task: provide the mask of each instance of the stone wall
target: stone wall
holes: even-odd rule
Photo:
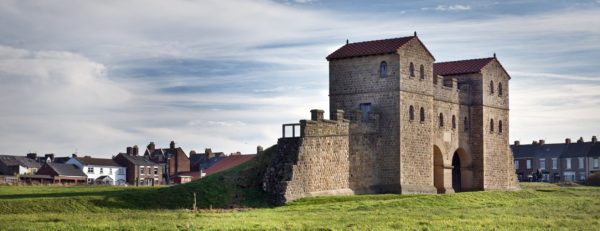
[[[321,115],[314,120],[300,120],[302,136],[293,138],[280,138],[277,145],[276,155],[266,173],[263,183],[263,189],[272,195],[273,203],[280,204],[304,197],[322,195],[341,195],[354,194],[350,187],[349,138],[350,122],[340,117],[335,120],[323,120],[322,115],[323,111],[316,111]]]

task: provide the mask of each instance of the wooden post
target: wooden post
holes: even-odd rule
[[[194,212],[197,211],[196,204],[196,194],[197,193],[193,192],[193,204],[192,209]]]

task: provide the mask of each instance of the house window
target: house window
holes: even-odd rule
[[[140,167],[140,174],[143,175],[144,173],[144,166],[140,166],[139,169]]]
[[[454,114],[452,117],[452,129],[455,129],[456,127],[456,119]]]
[[[411,105],[410,104],[409,111],[409,120],[412,121],[414,120],[414,107]]]
[[[422,65],[420,65],[420,79],[423,80],[425,79],[424,66]]]
[[[415,72],[414,65],[411,61],[409,68],[409,71],[410,77],[414,77],[415,76]]]
[[[546,168],[545,165],[545,160],[546,159],[542,158],[540,160],[540,169],[545,169]]]
[[[154,167],[154,174],[157,175],[158,173],[158,167]]]
[[[571,158],[566,158],[566,169],[571,169]]]
[[[113,173],[112,168],[109,168],[109,174],[112,175]]]
[[[490,81],[490,94],[494,94],[494,85],[493,81],[494,80]]]
[[[503,92],[502,83],[499,83],[498,86],[498,95],[501,96],[503,95]]]
[[[579,163],[579,166],[577,166],[581,169],[585,168],[584,167],[584,159],[583,157],[579,157],[578,159]]]
[[[387,76],[387,63],[384,61],[383,60],[380,64],[380,68],[379,70],[380,74],[380,78],[386,78]]]
[[[558,164],[557,158],[552,158],[552,169],[557,169],[557,162]]]
[[[439,127],[443,127],[444,125],[444,120],[443,115],[441,112],[439,115]]]
[[[464,129],[466,132],[469,128],[468,118],[466,117],[464,117]]]
[[[598,168],[600,167],[599,159],[600,158],[597,157],[593,158],[593,168],[597,169]]]
[[[493,132],[494,132],[494,120],[492,119],[490,119],[490,131]]]
[[[519,160],[515,160],[514,163],[514,165],[515,169],[519,169]]]
[[[585,176],[585,172],[580,172],[580,181],[585,181],[586,180]]]
[[[425,122],[425,114],[424,109],[422,106],[420,109],[420,122],[423,123]]]
[[[359,105],[361,112],[362,110],[362,119],[363,121],[367,121],[368,119],[369,113],[371,109],[371,103],[362,103]]]
[[[526,160],[526,168],[528,169],[532,169],[532,161],[530,160]]]
[[[93,167],[88,167],[88,168],[87,172],[90,173],[94,173],[94,171]]]
[[[119,175],[124,175],[125,173],[125,169],[123,168],[118,168],[117,173]]]
[[[102,174],[103,174],[103,168],[100,168],[100,169],[99,173]]]
[[[501,133],[503,132],[503,125],[501,120],[499,121],[498,132]]]

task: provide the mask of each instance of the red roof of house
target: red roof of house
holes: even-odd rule
[[[253,154],[251,155],[234,155],[226,156],[210,167],[204,170],[207,176],[216,173],[233,167],[248,161],[255,157],[257,155]]]
[[[468,60],[464,60],[445,62],[434,63],[433,67],[434,71],[434,76],[443,75],[441,76],[464,74],[479,73],[483,67],[484,67],[493,60],[496,58],[490,57],[491,58],[472,59]]]
[[[329,55],[326,59],[330,61],[331,60],[363,56],[384,54],[395,53],[397,49],[398,49],[416,36],[408,36],[410,37],[405,37],[388,39],[369,41],[354,43],[350,43],[343,46],[334,52]]]

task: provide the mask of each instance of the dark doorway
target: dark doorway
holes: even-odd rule
[[[452,159],[452,167],[453,165],[452,174],[452,186],[455,192],[460,192],[461,190],[461,165],[459,156],[457,152],[455,152]]]

